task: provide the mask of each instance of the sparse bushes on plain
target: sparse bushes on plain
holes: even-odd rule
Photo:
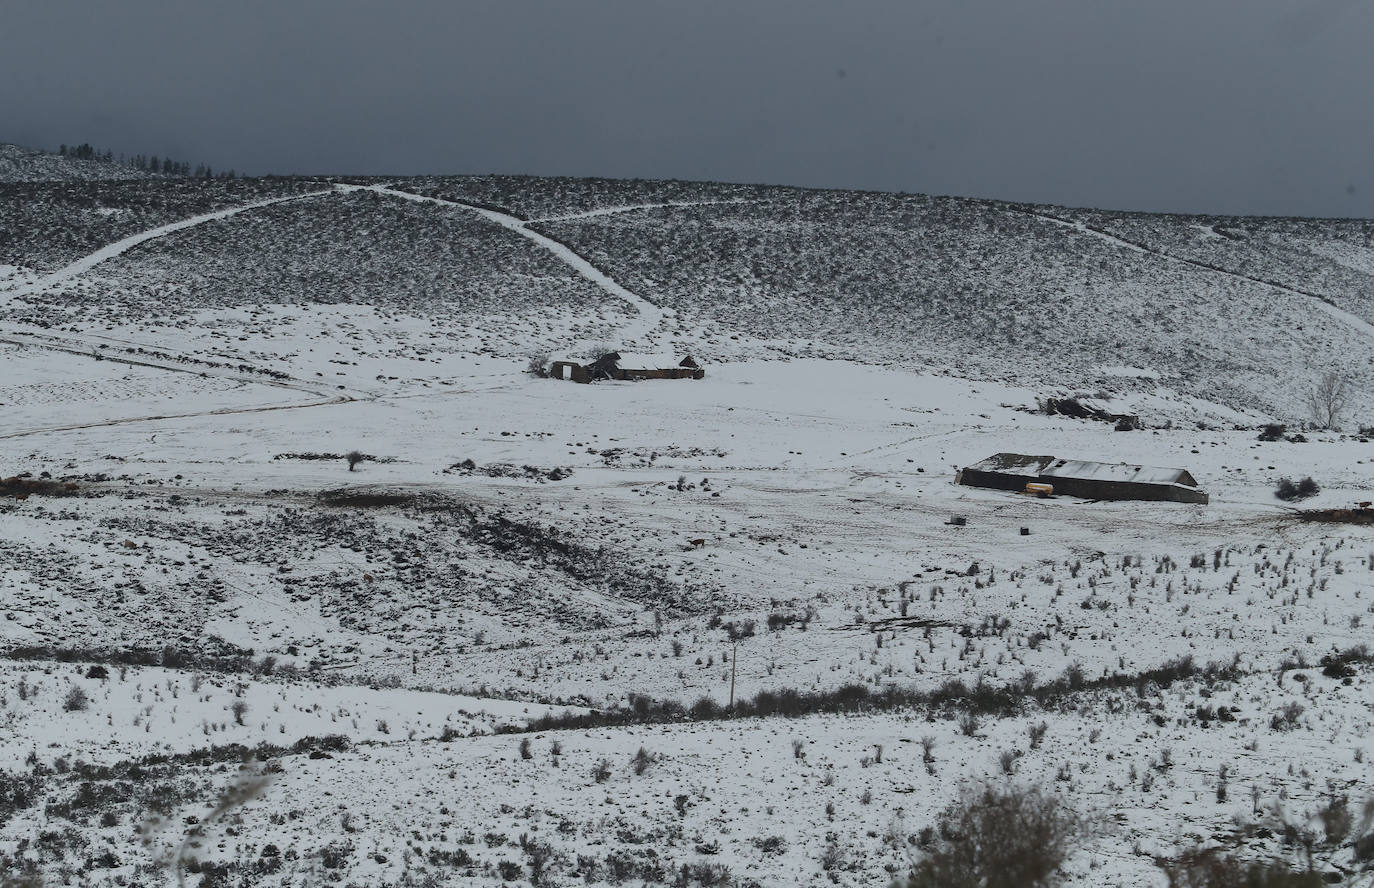
[[[1080,667],[1069,667],[1061,677],[1034,685],[1019,683],[1001,687],[981,682],[971,689],[955,678],[930,692],[890,684],[876,691],[863,684],[851,683],[826,691],[803,691],[792,688],[760,691],[752,698],[738,698],[730,711],[703,697],[689,708],[674,700],[655,700],[644,695],[631,694],[628,708],[576,713],[548,714],[532,720],[524,728],[509,726],[498,730],[517,732],[715,719],[775,716],[795,717],[809,714],[875,711],[921,708],[951,715],[966,713],[1003,717],[1019,714],[1030,702],[1049,709],[1071,694],[1101,690],[1139,689],[1151,685],[1165,688],[1180,680],[1194,679],[1206,682],[1232,680],[1241,674],[1237,662],[1199,665],[1188,655],[1135,674],[1118,673],[1088,680]]]
[[[1275,808],[1262,823],[1238,827],[1235,838],[1242,840],[1255,830],[1263,829],[1278,836],[1283,857],[1266,860],[1245,860],[1217,848],[1191,848],[1174,859],[1156,861],[1168,878],[1170,888],[1317,888],[1329,883],[1367,886],[1374,883],[1374,799],[1367,800],[1360,812],[1352,812],[1347,795],[1331,795],[1322,807],[1303,818],[1288,818],[1280,808]]]
[[[1216,849],[1191,849],[1173,861],[1161,862],[1160,866],[1168,879],[1169,888],[1323,888],[1325,882],[1320,873],[1295,872],[1288,864],[1277,861],[1246,861]]]

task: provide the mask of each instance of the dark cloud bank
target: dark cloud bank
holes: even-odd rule
[[[1130,4],[1085,0],[902,0],[839,2],[808,0],[576,0],[225,2],[0,2],[0,140],[45,147],[76,141],[256,172],[517,173],[685,178],[956,194],[1131,209],[1298,215],[1374,216],[1373,5],[1345,0],[1163,0]]]

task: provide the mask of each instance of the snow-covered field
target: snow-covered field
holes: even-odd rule
[[[929,305],[876,326],[888,296],[815,315],[788,301],[808,273],[732,302],[716,276],[741,261],[718,240],[795,196],[731,186],[527,182],[474,179],[398,183],[435,201],[409,201],[380,189],[293,179],[155,203],[142,229],[119,228],[88,248],[5,253],[0,286],[0,474],[60,484],[0,500],[0,624],[10,659],[0,667],[0,865],[75,884],[151,884],[168,878],[168,854],[199,884],[722,884],[884,884],[908,867],[915,836],[973,780],[1039,783],[1100,825],[1066,865],[1072,885],[1163,886],[1154,860],[1276,802],[1295,812],[1369,790],[1374,700],[1367,657],[1350,656],[1350,676],[1323,674],[1322,657],[1367,643],[1374,616],[1374,528],[1303,521],[1297,510],[1365,502],[1374,444],[1359,435],[1361,394],[1342,431],[1306,431],[1306,442],[1257,440],[1258,426],[1299,413],[1308,371],[1374,354],[1354,297],[1336,308],[1266,269],[1276,286],[1220,274],[1205,316],[1235,315],[1236,328],[1178,332],[1181,348],[1078,348],[1041,330],[1042,355],[1022,362],[1032,337],[1004,355],[957,355],[968,329],[939,344]],[[1122,270],[1114,250],[1197,275],[1197,243],[1238,244],[1236,220],[1119,220],[983,208],[1019,220],[1002,234],[1021,250],[1028,225],[1067,234],[1052,262],[1068,267],[1082,244],[1089,278],[1119,277],[1183,310],[1196,297],[1154,267]],[[953,484],[955,470],[1001,450],[1188,468],[1212,496],[1208,506],[1031,498]],[[575,385],[526,373],[530,353],[587,356],[602,346],[696,355],[707,362],[705,379]],[[761,692],[834,693],[862,685],[867,703],[794,717],[659,717],[663,702],[753,700]],[[788,222],[755,228],[754,263],[778,259],[811,227],[835,193],[823,193]],[[1077,392],[1110,412],[1139,415],[1142,431],[1041,413],[1038,401]],[[649,701],[639,722],[524,732],[530,720],[567,711],[629,713]],[[1302,251],[1365,275],[1358,232]],[[1296,508],[1273,497],[1277,480],[1313,476],[1322,492]],[[979,691],[1024,690],[1015,711],[978,709]],[[1172,680],[1131,680],[1186,656],[1198,667]],[[1061,275],[1068,303],[1093,301],[1077,270]],[[716,245],[665,253],[661,236]],[[983,250],[997,226],[968,235]]]

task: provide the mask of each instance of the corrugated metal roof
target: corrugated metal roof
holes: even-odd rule
[[[623,369],[643,369],[647,370],[660,369],[669,369],[679,366],[685,355],[674,355],[670,353],[635,353],[622,351],[618,366]]]
[[[1021,476],[1042,476],[1048,479],[1058,478],[1160,485],[1179,485],[1196,488],[1197,481],[1185,469],[1141,466],[1130,464],[1115,464],[1081,460],[1068,460],[1042,455],[1031,455],[1003,452],[966,467],[972,470]]]
[[[1149,484],[1181,484],[1190,487],[1196,483],[1184,469],[1152,467],[1126,464],[1112,464],[1080,460],[1055,460],[1040,472],[1043,476]]]
[[[1036,455],[1029,455],[1013,453],[998,453],[968,467],[980,471],[1038,475],[1044,467],[1055,461],[1054,456]]]

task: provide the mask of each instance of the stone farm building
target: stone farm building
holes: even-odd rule
[[[551,364],[549,374],[553,378],[585,383],[601,380],[696,379],[703,379],[706,373],[690,355],[679,360],[675,357],[625,354],[617,352],[610,352],[585,365],[569,361],[555,361]]]
[[[1089,499],[1169,501],[1187,503],[1206,504],[1210,499],[1187,470],[1061,459],[1050,456],[999,453],[959,471],[955,481],[963,485],[1025,492],[1027,484],[1050,485],[1054,493]]]

